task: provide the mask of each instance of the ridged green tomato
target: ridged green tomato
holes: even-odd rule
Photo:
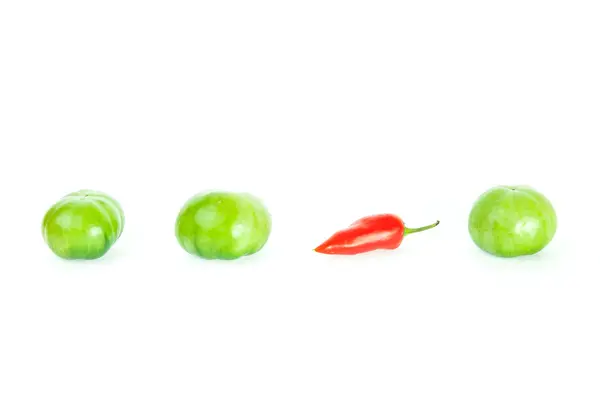
[[[108,195],[100,192],[89,190],[82,190],[68,194],[62,198],[49,209],[44,217],[42,227],[44,240],[53,252],[58,256],[65,259],[77,259],[90,260],[102,257],[121,236],[124,225],[124,213],[119,203]]]
[[[176,221],[176,236],[179,243],[187,252],[205,259],[212,259],[231,260],[256,253],[263,248],[269,237],[271,230],[271,216],[261,201],[252,195],[245,193],[219,192],[211,192],[198,194],[187,201],[181,209]]]
[[[549,244],[554,237],[557,227],[557,219],[555,211],[549,200],[542,194],[527,186],[499,186],[491,189],[482,194],[474,204],[469,217],[469,232],[472,239],[479,248],[491,254],[501,257],[513,257],[536,254]]]

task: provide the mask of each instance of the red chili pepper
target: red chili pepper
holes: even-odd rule
[[[347,228],[337,232],[313,250],[317,252],[325,254],[354,255],[380,249],[384,249],[391,250],[399,247],[404,237],[409,234],[424,231],[435,227],[440,224],[438,220],[433,224],[419,228],[412,229],[406,228],[404,222],[398,217],[392,214],[380,214],[363,218],[356,221]]]

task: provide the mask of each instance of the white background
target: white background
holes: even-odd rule
[[[0,244],[0,399],[462,399],[600,399],[600,266],[598,252],[598,156],[593,141],[600,129],[600,10],[597,1],[340,1],[3,1],[0,5],[0,157],[2,186]],[[273,233],[262,252],[235,262],[206,262],[184,253],[174,238],[174,221],[180,207],[192,194],[211,189],[250,191],[264,200],[273,215]],[[551,199],[559,216],[559,228],[553,243],[536,256],[511,260],[496,259],[477,250],[467,234],[467,216],[478,194],[497,184],[531,184]],[[83,188],[105,191],[122,203],[127,218],[124,234],[103,260],[85,263],[60,261],[43,243],[40,226],[45,211],[64,194]],[[351,257],[322,256],[311,251],[321,240],[365,214],[395,212],[412,227],[442,220],[436,229],[407,238],[399,250]]]

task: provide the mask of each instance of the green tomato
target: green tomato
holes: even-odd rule
[[[205,259],[214,259],[231,260],[256,253],[263,248],[269,237],[271,230],[271,216],[260,200],[250,194],[225,192],[200,193],[187,201],[182,208],[177,218],[175,231],[178,242],[187,252]]]
[[[121,236],[124,225],[124,213],[118,202],[104,193],[88,190],[82,190],[68,194],[62,198],[47,211],[43,220],[42,229],[44,240],[52,251],[58,256],[65,259],[77,259],[90,260],[102,257]]]
[[[536,254],[550,243],[554,236],[557,228],[557,219],[555,211],[549,200],[543,195],[530,187],[524,186],[499,186],[491,189],[482,194],[474,204],[469,217],[469,232],[472,239],[479,248],[491,254],[501,257],[515,257]]]

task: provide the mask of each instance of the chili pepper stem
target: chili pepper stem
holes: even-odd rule
[[[431,229],[439,225],[440,221],[439,220],[434,223],[430,225],[425,226],[418,228],[409,228],[405,227],[404,234],[404,235],[408,235],[409,234],[423,231]]]

